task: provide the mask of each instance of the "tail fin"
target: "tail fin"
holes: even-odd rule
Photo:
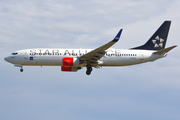
[[[165,21],[153,35],[144,45],[137,47],[131,49],[137,49],[152,50],[161,50],[165,48],[166,43],[169,31],[170,25],[171,25],[171,21]]]

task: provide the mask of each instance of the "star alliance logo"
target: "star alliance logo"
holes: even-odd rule
[[[155,48],[159,47],[163,47],[163,45],[164,39],[163,39],[158,36],[156,38],[152,40],[153,43]]]

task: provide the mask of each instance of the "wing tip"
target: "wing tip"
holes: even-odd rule
[[[120,29],[120,31],[118,33],[112,41],[113,42],[117,42],[119,40],[123,29]]]

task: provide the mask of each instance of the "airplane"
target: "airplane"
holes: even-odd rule
[[[75,72],[85,67],[87,68],[86,73],[88,75],[90,75],[92,71],[92,67],[97,68],[105,66],[125,66],[134,65],[147,62],[152,62],[158,59],[165,57],[169,51],[176,47],[178,45],[176,45],[166,48],[165,47],[171,23],[171,21],[165,21],[145,44],[140,46],[128,49],[117,49],[109,48],[113,45],[119,41],[121,34],[123,29],[120,29],[120,30],[113,40],[112,40],[104,45],[96,49],[70,49],[48,48],[40,48],[26,49],[13,52],[10,56],[4,58],[4,60],[10,63],[14,64],[15,67],[21,67],[20,71],[23,72],[23,66],[61,66],[61,71],[70,72]]]

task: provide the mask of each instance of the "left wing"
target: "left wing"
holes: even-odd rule
[[[113,40],[102,46],[84,55],[78,58],[81,60],[85,61],[89,61],[91,63],[95,63],[96,62],[103,57],[106,53],[106,51],[104,50],[106,50],[116,43],[119,39],[122,32],[122,28],[118,33]]]

